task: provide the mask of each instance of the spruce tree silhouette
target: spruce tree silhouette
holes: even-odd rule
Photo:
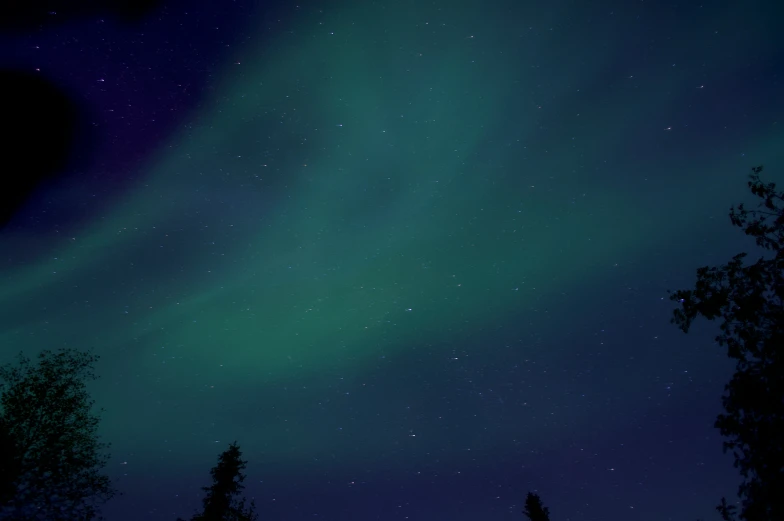
[[[748,186],[753,194],[763,200],[756,210],[746,210],[742,204],[730,210],[731,225],[743,228],[746,234],[755,238],[756,244],[774,255],[760,258],[752,265],[744,265],[745,253],[738,254],[726,264],[716,267],[702,267],[697,270],[695,289],[675,291],[670,298],[680,304],[674,311],[672,321],[686,333],[698,315],[710,320],[720,319],[720,334],[715,338],[719,345],[727,348],[728,356],[736,361],[735,373],[727,385],[722,400],[725,413],[718,416],[714,425],[727,440],[723,443],[724,452],[733,451],[735,467],[740,469],[743,480],[737,492],[741,500],[740,519],[748,521],[784,521],[784,192],[777,192],[774,183],[763,184],[759,176],[763,169],[759,166],[752,169]],[[726,521],[736,518],[736,509],[723,498],[717,509]]]
[[[542,502],[539,496],[536,494],[529,492],[527,495],[525,502],[525,506],[522,513],[531,521],[549,521],[549,509],[543,506]]]
[[[209,471],[214,483],[208,487],[202,487],[206,494],[203,500],[203,512],[192,517],[192,521],[255,521],[259,518],[255,512],[255,504],[252,500],[247,509],[245,497],[239,498],[244,486],[245,475],[243,473],[247,462],[241,459],[241,452],[235,440],[219,457],[218,464]]]
[[[94,379],[93,366],[97,356],[71,349],[62,349],[57,352],[45,351],[39,355],[37,367],[20,353],[18,366],[5,365],[0,371],[0,449],[0,520],[27,521],[38,520],[63,521],[100,519],[98,505],[116,494],[108,477],[101,472],[109,457],[99,452],[108,445],[99,443],[97,436],[98,417],[91,413],[92,402],[85,389],[85,379]]]

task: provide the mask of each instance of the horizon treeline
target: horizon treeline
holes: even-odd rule
[[[784,521],[784,192],[778,191],[775,184],[761,182],[762,166],[753,168],[746,186],[760,201],[756,209],[748,209],[742,204],[730,208],[730,225],[741,228],[763,253],[754,263],[746,263],[747,253],[739,253],[724,265],[698,267],[694,288],[669,292],[675,306],[671,322],[687,334],[696,318],[719,321],[719,333],[714,340],[736,364],[734,375],[725,386],[722,401],[724,412],[718,416],[714,424],[724,438],[723,451],[732,453],[742,480],[736,493],[740,501],[729,503],[724,496],[716,508],[723,521]],[[97,378],[93,367],[100,358],[91,352],[66,348],[38,353],[35,362],[20,352],[17,363],[0,367],[0,521],[90,521],[101,519],[100,507],[118,493],[105,471],[110,445],[98,440],[99,413],[86,390],[86,382]],[[218,456],[217,464],[210,471],[212,484],[205,487],[201,510],[191,516],[190,521],[257,521],[256,505],[243,496],[246,463],[236,440]],[[538,493],[527,493],[522,514],[531,521],[551,521]]]

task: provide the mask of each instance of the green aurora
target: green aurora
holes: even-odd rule
[[[6,321],[1,340],[8,354],[66,345],[92,348],[103,356],[94,393],[104,412],[103,431],[119,461],[133,457],[128,472],[154,464],[165,450],[190,459],[193,469],[206,469],[203,444],[240,439],[248,455],[263,454],[265,468],[294,475],[311,464],[358,469],[382,459],[389,468],[422,463],[394,456],[408,444],[455,461],[502,456],[515,442],[555,448],[566,431],[586,428],[592,409],[565,409],[567,396],[554,388],[546,408],[562,411],[559,423],[540,415],[537,423],[514,412],[503,422],[440,414],[443,404],[464,401],[462,371],[512,364],[521,351],[546,358],[546,340],[567,335],[558,315],[602,300],[602,288],[621,269],[639,269],[641,260],[694,240],[695,228],[710,245],[726,232],[724,210],[735,201],[750,162],[781,162],[781,123],[738,136],[707,128],[704,146],[680,146],[685,129],[668,115],[685,113],[733,67],[732,56],[764,51],[759,42],[774,30],[772,19],[756,39],[716,39],[714,31],[745,14],[716,11],[714,24],[674,23],[653,57],[644,57],[647,41],[630,50],[628,21],[597,14],[593,25],[577,27],[590,8],[574,7],[573,12],[468,2],[446,10],[422,2],[402,1],[386,7],[373,2],[353,2],[321,12],[302,10],[284,31],[269,20],[248,20],[248,34],[266,31],[263,45],[250,38],[212,71],[216,89],[137,174],[135,186],[105,215],[98,215],[84,228],[58,231],[56,240],[37,246],[35,259],[7,264],[0,293],[0,309]],[[529,392],[525,383],[516,389],[492,391],[490,410]],[[0,238],[3,250],[14,252],[37,239],[19,234]],[[724,46],[726,60],[702,58],[717,45]],[[631,390],[617,406],[624,411],[639,395]],[[429,386],[433,374],[454,382],[454,386]],[[587,323],[599,315],[600,303],[582,318]],[[582,386],[599,394],[600,382],[586,382]]]

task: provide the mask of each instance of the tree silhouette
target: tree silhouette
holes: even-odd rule
[[[255,511],[255,504],[252,500],[250,504],[246,509],[246,497],[239,498],[244,486],[245,475],[243,473],[247,462],[241,459],[242,454],[235,440],[227,450],[220,454],[217,465],[210,470],[213,481],[211,486],[202,488],[206,493],[203,502],[203,512],[192,517],[192,521],[256,521],[258,517]]]
[[[531,521],[549,521],[549,509],[543,506],[542,502],[539,496],[536,494],[529,492],[527,495],[525,502],[525,506],[522,513]]]
[[[697,316],[721,321],[720,333],[715,340],[722,346],[726,346],[729,357],[737,361],[734,375],[726,386],[722,401],[725,413],[718,416],[715,425],[726,439],[723,445],[724,451],[733,451],[735,467],[740,469],[743,480],[737,492],[742,501],[739,517],[747,521],[784,520],[784,305],[784,193],[776,191],[774,183],[762,184],[759,175],[762,170],[761,166],[752,169],[748,185],[752,193],[763,200],[756,210],[746,210],[742,204],[730,210],[731,225],[743,228],[746,234],[755,238],[756,244],[774,255],[763,256],[752,265],[744,265],[745,252],[737,255],[720,267],[702,267],[697,270],[697,281],[694,289],[677,291],[670,298],[681,305],[674,312],[672,321],[686,333]],[[723,500],[717,508],[725,520],[735,519],[734,507]]]
[[[96,432],[99,418],[91,413],[92,402],[85,389],[85,379],[95,379],[92,366],[99,357],[70,349],[62,349],[57,352],[45,351],[39,355],[37,366],[32,365],[30,360],[20,353],[18,366],[5,365],[0,371],[0,449],[0,520],[26,521],[31,520],[63,521],[100,519],[98,505],[116,494],[108,477],[101,472],[109,457],[98,452],[109,445],[98,443]]]

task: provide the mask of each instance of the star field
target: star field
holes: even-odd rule
[[[269,520],[518,520],[527,490],[539,492],[554,521],[710,519],[721,496],[734,494],[739,480],[712,424],[733,365],[713,342],[713,327],[699,323],[687,337],[671,325],[667,290],[690,286],[697,266],[720,263],[751,245],[729,225],[728,208],[746,199],[744,175],[758,163],[776,178],[783,158],[780,7],[770,2],[426,2],[306,2],[256,7],[253,2],[170,4],[133,26],[93,17],[40,31],[3,36],[2,62],[32,69],[83,95],[99,140],[87,168],[40,190],[0,237],[1,358],[65,346],[91,348],[102,357],[92,395],[103,409],[101,435],[112,444],[108,471],[123,494],[105,506],[108,521],[169,520],[193,514],[218,454],[237,439],[248,462],[246,492]]]

